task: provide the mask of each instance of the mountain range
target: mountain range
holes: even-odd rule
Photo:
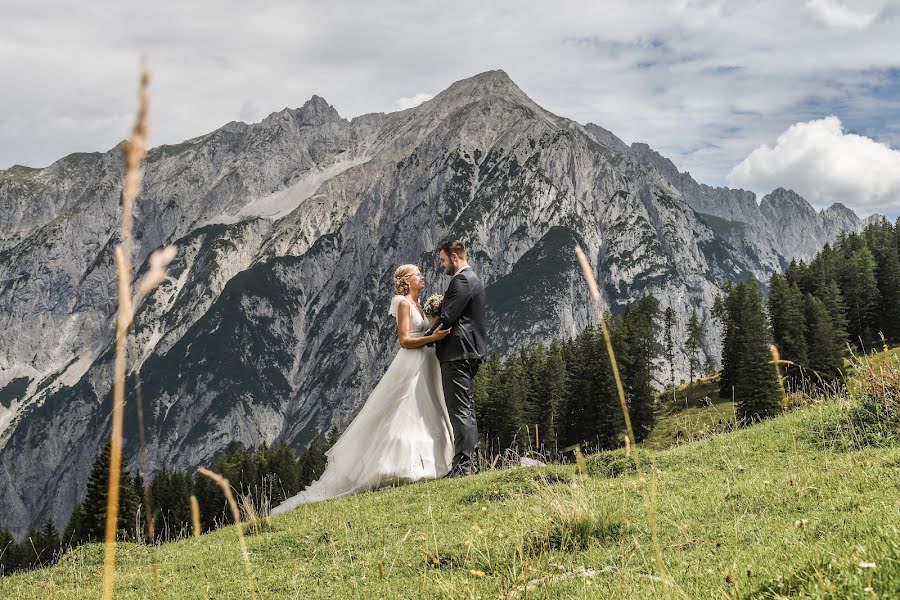
[[[387,366],[396,348],[394,327],[388,314],[393,269],[409,261],[421,265],[429,291],[441,291],[447,280],[437,265],[435,248],[447,238],[462,238],[470,248],[470,261],[487,286],[490,349],[502,355],[555,336],[572,336],[594,321],[573,250],[579,244],[593,261],[607,307],[615,313],[639,295],[651,293],[676,310],[677,372],[688,371],[683,342],[692,306],[706,325],[703,358],[715,363],[720,353],[709,313],[722,282],[753,275],[762,281],[793,259],[807,259],[841,233],[861,230],[865,222],[839,203],[819,212],[795,192],[777,188],[758,202],[752,192],[702,185],[644,143],[628,145],[606,129],[554,115],[535,103],[501,70],[458,81],[432,99],[408,110],[344,118],[320,96],[251,124],[235,121],[198,138],[150,149],[135,217],[133,260],[140,278],[152,250],[173,242],[179,248],[168,279],[138,307],[129,347],[131,382],[140,377],[151,469],[190,469],[207,464],[232,440],[254,445],[283,439],[299,451],[318,430],[346,426]],[[71,154],[42,169],[17,166],[0,171],[0,522],[19,535],[50,517],[61,527],[84,492],[91,464],[109,434],[116,286],[113,250],[118,241],[124,164],[120,145],[104,153]],[[136,428],[133,384],[126,399],[126,455],[135,469]]]

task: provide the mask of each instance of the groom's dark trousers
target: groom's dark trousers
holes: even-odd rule
[[[438,320],[431,331],[439,327],[451,327],[451,334],[435,343],[436,354],[441,366],[442,386],[454,437],[453,469],[468,474],[477,470],[478,437],[473,389],[473,381],[481,363],[486,358],[486,330],[485,323],[486,301],[482,283],[470,267],[465,267],[454,275],[444,296]]]
[[[473,383],[481,363],[481,359],[464,359],[441,363],[442,385],[454,438],[454,451],[453,464],[467,474],[477,470],[478,436],[473,388]]]

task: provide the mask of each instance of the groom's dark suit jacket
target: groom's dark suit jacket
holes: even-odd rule
[[[487,341],[485,322],[486,302],[484,288],[480,280],[472,269],[468,267],[461,270],[454,275],[444,295],[439,318],[429,333],[440,327],[452,327],[451,334],[435,343],[436,355],[440,362],[447,362],[468,359],[486,359]]]

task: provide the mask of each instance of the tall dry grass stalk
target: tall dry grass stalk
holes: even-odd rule
[[[241,524],[240,510],[236,501],[232,493],[230,484],[228,480],[220,475],[203,467],[198,468],[199,473],[211,479],[222,489],[231,510],[242,553],[247,581],[250,589],[251,597],[256,598],[256,587],[253,578],[250,560]]]
[[[620,375],[610,333],[602,311],[601,298],[592,267],[586,256],[580,247],[576,247],[575,252],[589,290],[597,315],[609,357],[619,398],[627,433],[627,440],[635,440],[626,397]],[[663,560],[657,532],[655,508],[656,490],[656,483],[655,478],[652,482],[652,492],[649,498],[644,485],[640,486],[647,519],[652,539],[655,557],[664,595],[669,596],[669,587],[674,583],[668,578]],[[639,481],[645,484],[646,480],[643,474],[640,458],[640,454],[636,444],[633,449],[633,457]]]
[[[145,513],[151,558],[151,572],[154,584],[155,593],[157,600],[161,597],[158,562],[156,554],[156,546],[155,527],[152,508],[152,498],[144,431],[144,423],[139,369],[135,369],[135,394],[138,423],[139,447],[139,459],[141,463],[143,495]]]
[[[784,381],[780,366],[781,362],[779,350],[774,344],[770,345],[770,350],[778,384],[781,403],[783,412],[786,412],[788,408],[787,395],[785,390]]]
[[[122,203],[121,241],[114,250],[117,275],[119,304],[117,311],[112,412],[110,441],[111,445],[107,503],[104,538],[104,563],[102,593],[104,600],[112,598],[114,590],[115,563],[122,457],[123,420],[126,367],[126,344],[128,331],[133,321],[135,306],[166,277],[166,267],[175,256],[176,248],[172,246],[154,252],[150,259],[150,269],[137,286],[137,293],[132,297],[131,283],[132,271],[131,263],[133,214],[136,199],[140,190],[143,174],[140,166],[145,156],[148,132],[147,119],[149,104],[149,71],[143,66],[140,79],[138,112],[131,133],[124,146],[126,169]]]
[[[133,206],[139,190],[142,178],[140,165],[146,151],[147,128],[146,119],[149,103],[149,75],[145,68],[141,74],[138,112],[131,134],[125,145],[126,170],[125,183],[122,199],[122,241],[115,249],[115,259],[118,277],[119,301],[116,332],[110,464],[108,499],[106,514],[103,591],[103,599],[111,598],[113,594],[114,573],[122,452],[122,433],[126,356],[126,338],[132,315],[130,283],[131,279],[131,235],[133,223]]]
[[[196,496],[192,494],[190,497],[190,502],[192,519],[193,533],[193,537],[198,538],[201,536],[202,528],[201,530],[200,517],[199,504]]]
[[[601,307],[601,297],[589,261],[580,247],[576,247],[576,254],[588,286],[591,297],[595,307],[610,360],[619,399],[624,418],[627,433],[630,440],[636,439],[634,435],[629,412],[627,402],[609,332]],[[640,468],[639,452],[635,448],[634,459],[639,472]]]

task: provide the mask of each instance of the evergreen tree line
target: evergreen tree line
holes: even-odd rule
[[[284,442],[272,447],[265,445],[248,448],[237,442],[230,443],[210,468],[228,479],[236,497],[249,497],[258,511],[267,501],[272,506],[299,492],[322,474],[328,461],[325,452],[336,440],[337,434],[334,429],[328,437],[317,434],[299,457]],[[63,532],[59,533],[50,519],[43,528],[33,530],[21,541],[17,541],[8,529],[0,527],[0,575],[45,566],[56,561],[64,550],[89,542],[100,542],[104,538],[110,456],[110,446],[107,442],[92,466],[84,498],[74,509]],[[157,473],[149,485],[156,544],[171,541],[190,535],[192,530],[190,495],[196,496],[199,505],[201,526],[204,532],[233,522],[224,494],[216,483],[198,473],[163,470]],[[143,484],[140,475],[123,472],[120,479],[118,534],[119,540],[138,541],[147,539]]]
[[[576,444],[592,450],[622,447],[625,427],[607,349],[600,328],[590,327],[571,340],[554,339],[549,345],[540,344],[530,349],[521,350],[502,362],[494,355],[480,368],[475,384],[476,406],[481,451],[491,457],[510,449],[520,452],[534,450],[551,459],[557,459],[564,448]],[[655,395],[653,384],[654,361],[660,356],[661,348],[658,338],[660,311],[658,299],[648,295],[630,304],[621,316],[607,316],[615,355],[622,379],[636,440],[641,442],[653,428]]]
[[[0,576],[46,565],[53,563],[61,553],[62,545],[61,536],[51,520],[49,519],[41,529],[32,529],[21,542],[17,542],[13,535],[6,529],[0,527]]]
[[[789,385],[811,382],[815,384],[840,376],[848,344],[857,351],[865,352],[878,345],[882,334],[889,343],[900,343],[900,219],[895,226],[886,221],[868,225],[862,233],[843,236],[832,246],[826,245],[808,265],[803,262],[792,262],[784,273],[774,273],[769,282],[768,311],[773,340],[783,359],[794,364],[784,365]]]
[[[827,244],[808,265],[801,261],[792,261],[784,273],[774,273],[769,281],[769,298],[765,304],[759,284],[752,278],[737,284],[727,284],[715,303],[714,312],[722,327],[722,367],[720,381],[720,397],[734,399],[738,418],[745,423],[775,415],[781,410],[784,391],[781,387],[771,351],[773,342],[779,352],[779,366],[787,388],[805,385],[813,387],[823,385],[840,377],[848,346],[866,352],[876,344],[882,334],[888,342],[900,343],[900,225],[884,221],[868,225],[861,234],[842,235],[833,246]]]

